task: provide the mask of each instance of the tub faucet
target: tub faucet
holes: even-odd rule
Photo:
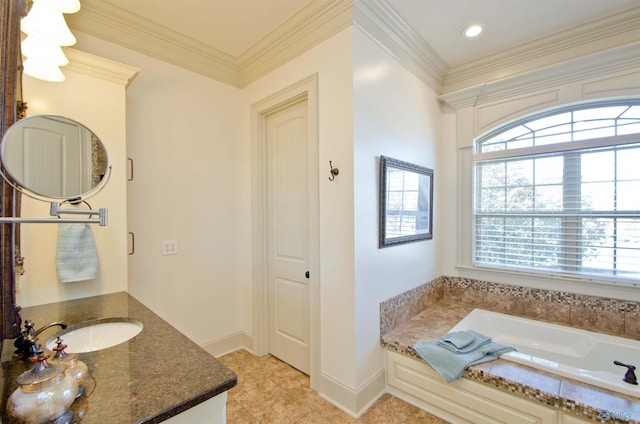
[[[14,353],[22,354],[23,359],[27,359],[35,353],[36,347],[36,342],[39,335],[44,331],[52,327],[57,326],[61,327],[62,329],[66,329],[68,325],[62,322],[52,322],[37,330],[34,330],[34,323],[30,320],[25,320],[24,329],[13,343],[17,350]]]
[[[623,366],[627,368],[627,373],[626,371],[625,375],[622,380],[627,383],[629,384],[638,385],[637,379],[635,374],[634,372],[636,368],[634,365],[629,364],[625,364],[619,361],[615,360],[613,362],[614,364],[619,366]]]

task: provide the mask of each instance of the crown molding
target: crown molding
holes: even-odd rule
[[[635,43],[640,39],[640,7],[635,7],[621,12],[594,20],[550,35],[497,54],[450,69],[442,89],[443,94],[451,93],[470,87],[492,81],[515,76],[549,66],[577,59],[605,51],[615,46],[622,46]]]
[[[103,39],[175,65],[238,87],[240,83],[240,76],[233,57],[198,41],[150,21],[144,17],[126,12],[111,4],[100,0],[83,0],[80,12],[66,16],[68,24],[72,29]]]
[[[640,42],[627,45],[562,63],[557,64],[527,72],[468,87],[439,96],[440,100],[456,109],[475,106],[486,103],[552,88],[575,82],[588,80],[602,75],[628,72],[640,70]]]
[[[448,71],[448,66],[425,40],[402,19],[384,0],[353,0],[354,15],[353,23],[410,71],[437,93],[440,93]]]
[[[103,39],[233,86],[241,88],[332,36],[352,24],[352,0],[314,0],[289,18],[282,24],[237,58],[209,46],[199,41],[157,24],[141,16],[128,13],[109,3],[99,0],[83,0],[81,12],[67,16],[68,25],[73,29]]]
[[[72,29],[89,34],[239,88],[242,88],[346,28],[355,25],[423,82],[437,93],[456,97],[461,93],[489,83],[528,74],[535,71],[603,52],[613,47],[633,44],[640,40],[640,6],[570,28],[491,56],[456,67],[450,68],[424,39],[414,30],[383,0],[313,0],[237,58],[139,16],[130,14],[102,0],[83,0],[83,7],[79,13],[68,15],[67,20]]]
[[[75,49],[66,47],[63,51],[69,60],[69,64],[64,67],[64,70],[72,71],[98,78],[119,84],[127,87],[139,72],[138,68],[133,67],[116,62]]]
[[[352,0],[313,0],[252,46],[239,56],[236,63],[241,76],[242,86],[245,86],[331,37],[341,31],[351,26],[353,21],[352,12]]]

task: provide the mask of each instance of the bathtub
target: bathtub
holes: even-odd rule
[[[637,366],[636,374],[640,382],[640,341],[602,334],[478,309],[475,309],[453,327],[450,331],[462,331],[471,329],[491,337],[496,342],[514,347],[517,351],[504,354],[501,358],[566,377],[613,391],[640,398],[640,386],[632,385],[622,381],[627,369],[613,364],[614,360]]]

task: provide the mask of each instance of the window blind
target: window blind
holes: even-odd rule
[[[640,137],[633,132],[640,132],[640,109],[633,105],[615,105],[560,113],[529,121],[493,135],[478,143],[474,163],[475,176],[474,209],[474,262],[475,266],[544,271],[565,274],[591,275],[636,279],[640,277]]]

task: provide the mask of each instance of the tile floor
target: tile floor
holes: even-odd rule
[[[228,392],[227,419],[228,424],[347,424],[446,424],[446,422],[393,396],[385,394],[357,420],[322,398],[315,392],[309,389],[309,377],[272,356],[256,357],[243,349],[217,358],[238,374],[238,385]]]

